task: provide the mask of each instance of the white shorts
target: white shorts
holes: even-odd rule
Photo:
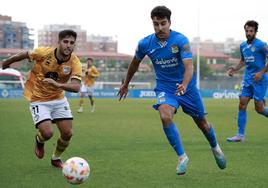
[[[93,96],[94,92],[94,86],[89,87],[84,85],[83,83],[80,89],[80,92],[83,93],[87,93],[88,96]]]
[[[66,98],[62,98],[64,99],[50,101],[46,102],[34,102],[30,103],[30,109],[34,123],[37,129],[40,123],[46,121],[46,120],[50,120],[54,123],[58,120],[72,120],[73,118],[69,104]]]

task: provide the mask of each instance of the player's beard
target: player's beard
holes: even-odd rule
[[[162,40],[166,40],[168,36],[169,35],[165,32],[161,31],[162,32],[158,32],[156,35],[158,39]]]
[[[255,35],[251,36],[249,35],[245,36],[247,37],[247,42],[250,43],[255,39]]]
[[[65,58],[71,57],[70,56],[73,50],[67,48],[65,49],[60,49],[60,55]]]

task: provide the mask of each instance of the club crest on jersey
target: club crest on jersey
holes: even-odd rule
[[[65,74],[69,74],[71,69],[71,68],[66,66],[64,67],[63,68],[63,73]]]
[[[165,102],[165,98],[163,97],[161,98],[159,98],[159,102],[161,103]]]
[[[251,47],[251,51],[254,52],[256,51],[256,48],[255,47]]]
[[[179,50],[178,46],[174,45],[172,45],[171,48],[172,53],[178,53],[179,51]]]

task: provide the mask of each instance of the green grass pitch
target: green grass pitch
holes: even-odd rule
[[[70,103],[74,114],[74,132],[71,144],[62,157],[63,161],[76,155],[88,161],[91,167],[90,179],[78,187],[111,188],[191,188],[224,187],[222,188],[268,187],[268,120],[264,117],[257,114],[254,110],[253,101],[248,108],[248,124],[246,130],[246,138],[245,143],[227,143],[225,138],[236,134],[236,117],[238,105],[238,100],[204,100],[208,114],[207,118],[214,126],[218,139],[227,159],[227,169],[221,170],[217,167],[208,144],[201,132],[194,124],[191,118],[179,110],[175,116],[174,120],[180,132],[185,149],[190,159],[186,175],[182,176],[176,175],[175,170],[177,162],[177,157],[164,135],[158,113],[152,109],[153,100],[127,99],[120,102],[116,99],[96,99],[96,112],[90,113],[88,109],[89,105],[86,99],[84,106],[84,113],[77,114],[78,99],[70,99]],[[34,154],[34,141],[35,129],[33,125],[27,101],[20,99],[0,99],[0,188],[51,188],[74,187],[65,181],[60,170],[51,167],[50,160],[58,135],[58,129],[54,128],[54,137],[46,143],[45,148],[46,153],[44,159],[38,160]]]

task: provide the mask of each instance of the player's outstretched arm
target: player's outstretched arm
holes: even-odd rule
[[[227,69],[227,73],[231,78],[235,73],[235,72],[239,71],[245,64],[244,65],[244,60],[242,59],[240,59],[239,63],[234,67],[232,66]]]
[[[176,83],[177,89],[175,94],[178,95],[182,95],[186,92],[187,88],[187,87],[193,76],[193,64],[192,59],[184,59],[183,62],[185,69],[184,75],[183,76],[183,80],[181,84],[177,84]]]
[[[122,80],[122,83],[119,90],[117,94],[118,97],[119,95],[119,102],[122,98],[126,98],[128,91],[128,87],[129,83],[137,70],[138,70],[139,65],[141,61],[134,57],[133,58],[130,64],[129,65],[127,73],[126,78]]]
[[[29,60],[28,51],[24,51],[19,53],[18,53],[8,58],[2,62],[2,69],[4,69],[9,68],[9,67],[12,63],[20,61],[28,58]]]

